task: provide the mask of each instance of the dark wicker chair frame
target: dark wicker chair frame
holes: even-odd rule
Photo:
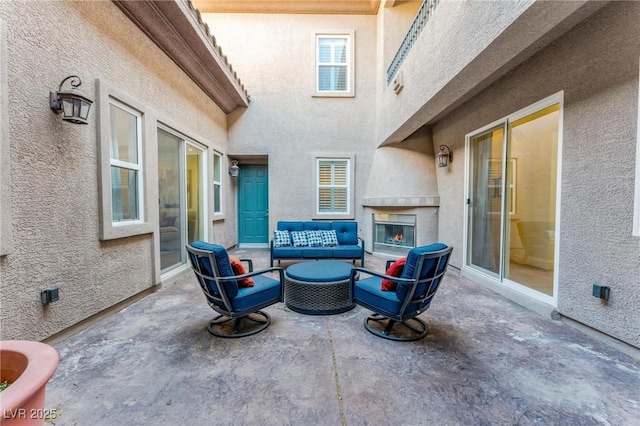
[[[280,267],[272,267],[254,271],[252,259],[239,259],[248,264],[248,273],[234,276],[220,276],[219,268],[212,252],[207,250],[203,250],[187,245],[187,249],[192,267],[199,284],[207,299],[209,306],[219,314],[210,321],[207,328],[212,335],[225,338],[237,338],[252,335],[264,330],[270,325],[271,321],[269,314],[260,310],[273,304],[284,300],[284,269]],[[278,272],[280,284],[280,300],[271,299],[242,310],[234,310],[223,283],[265,274],[269,272]],[[199,259],[207,259],[212,268],[213,275],[209,275],[202,269]],[[230,321],[234,321],[231,333],[225,331]],[[210,291],[210,285],[215,287],[214,291]]]
[[[428,334],[427,322],[417,317],[427,310],[441,283],[443,277],[447,269],[452,247],[449,247],[441,250],[419,254],[413,277],[409,278],[401,278],[390,276],[368,269],[357,267],[352,268],[351,285],[352,293],[359,271],[382,279],[385,278],[398,283],[404,283],[410,286],[399,310],[393,315],[383,311],[378,307],[358,299],[353,295],[355,303],[375,312],[364,320],[364,326],[370,332],[375,335],[386,339],[400,341],[412,341],[421,339]],[[420,278],[425,263],[435,258],[435,260],[424,277]],[[391,334],[398,329],[397,325],[404,327],[399,333]],[[393,260],[389,260],[385,269],[388,269]]]

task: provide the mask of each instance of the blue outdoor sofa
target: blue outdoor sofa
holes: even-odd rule
[[[357,235],[358,225],[356,221],[337,221],[331,222],[321,221],[281,221],[277,223],[277,228],[274,232],[274,237],[270,243],[270,256],[271,266],[275,265],[273,260],[278,260],[301,259],[349,259],[355,261],[360,259],[360,266],[364,266],[364,240]]]

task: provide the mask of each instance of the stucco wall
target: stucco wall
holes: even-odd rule
[[[362,198],[373,158],[375,93],[376,17],[372,16],[221,14],[204,14],[203,18],[208,24],[251,93],[251,105],[247,110],[231,113],[229,120],[229,145],[231,153],[238,156],[263,155],[269,158],[269,203],[270,231],[279,220],[311,220],[314,216],[315,183],[314,179],[315,157],[325,155],[355,155],[355,220],[362,220],[362,206],[358,200]],[[355,31],[355,98],[314,97],[315,35],[317,31]]]
[[[153,234],[103,242],[99,242],[99,207],[97,149],[97,114],[95,103],[89,116],[89,125],[83,126],[66,123],[51,111],[48,104],[49,91],[56,89],[63,78],[74,73],[82,77],[81,91],[96,100],[96,79],[108,82],[149,109],[147,119],[157,119],[177,124],[197,140],[226,152],[226,117],[212,101],[111,2],[57,2],[1,2],[0,15],[7,28],[7,73],[9,93],[9,115],[13,251],[0,259],[0,339],[43,339],[140,292],[155,285]],[[60,300],[46,307],[39,300],[40,290],[51,286],[60,287]],[[149,221],[157,223],[157,211],[148,207]],[[150,180],[145,189],[157,192],[157,181]],[[223,235],[229,245],[233,241],[228,235]],[[147,142],[156,136],[146,134]],[[226,205],[234,205],[230,197]],[[145,164],[153,170],[155,164]],[[73,36],[67,36],[67,27]]]
[[[382,59],[382,64],[384,69],[383,76],[386,83],[386,71],[394,58],[406,35],[423,1],[401,1],[396,3],[393,7],[384,7],[380,9],[378,16],[382,20],[383,30],[381,31],[383,52]]]
[[[564,91],[564,105],[561,162],[561,218],[559,226],[560,247],[558,304],[557,308],[560,313],[636,346],[640,346],[640,317],[636,309],[640,304],[640,239],[632,236],[633,204],[638,104],[638,66],[640,47],[640,2],[612,2],[547,47],[457,110],[433,126],[434,146],[444,142],[454,150],[454,161],[448,170],[438,170],[438,181],[441,198],[440,235],[444,241],[456,247],[463,248],[464,192],[464,147],[466,134],[559,91]],[[608,303],[593,297],[591,292],[594,282],[611,286],[611,297]],[[452,264],[461,264],[462,249],[453,253]]]
[[[588,1],[569,1],[515,0],[511,1],[444,1],[439,3],[434,13],[408,54],[400,69],[403,73],[404,89],[399,95],[395,94],[392,86],[387,86],[382,94],[378,116],[376,121],[378,138],[387,144],[403,140],[424,124],[434,122],[469,99],[548,43],[601,7],[606,2]]]

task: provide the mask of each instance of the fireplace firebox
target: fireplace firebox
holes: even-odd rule
[[[401,256],[405,256],[411,248],[415,247],[415,235],[416,215],[373,213],[373,251],[379,253]]]

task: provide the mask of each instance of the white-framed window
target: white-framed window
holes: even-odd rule
[[[9,131],[8,108],[7,60],[7,49],[6,40],[7,30],[4,21],[0,18],[0,256],[8,255],[13,249],[12,228],[12,210],[11,201],[10,160]]]
[[[98,174],[100,194],[99,202],[100,216],[100,240],[108,240],[152,233],[153,225],[148,218],[147,207],[153,202],[148,198],[152,195],[148,189],[149,177],[145,165],[147,136],[154,133],[144,127],[155,121],[148,117],[143,105],[99,78],[96,82],[96,91],[97,95],[96,110],[99,126]],[[157,150],[155,137],[151,142]]]
[[[315,42],[316,40],[315,52],[316,56],[315,77],[315,96],[338,96],[351,97],[355,95],[354,80],[354,32],[347,32],[345,33],[316,33]]]
[[[222,214],[222,155],[219,153],[214,151],[213,156],[213,204],[214,214],[218,215]]]
[[[640,92],[639,90],[638,101],[638,108],[636,144],[636,153],[635,188],[634,209],[633,236],[640,236]],[[639,87],[640,85],[640,77],[639,79]]]
[[[352,185],[352,176],[353,158],[338,158],[318,157],[316,160],[316,215],[320,217],[341,217],[352,216],[352,198],[353,194]]]
[[[141,113],[114,99],[109,100],[110,138],[111,142],[110,147],[111,191],[112,219],[113,223],[142,220],[143,204],[142,150]]]

